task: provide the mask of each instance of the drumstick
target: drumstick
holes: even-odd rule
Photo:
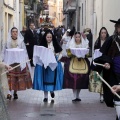
[[[93,61],[94,66],[95,65],[98,65],[104,67],[104,65],[102,64],[96,63]]]
[[[98,72],[96,72],[96,73],[103,82],[108,86],[111,91],[114,91],[110,85],[102,78]],[[115,92],[114,93],[120,100],[120,96]]]
[[[22,64],[29,62],[31,60],[28,60],[24,62],[19,64],[19,65],[16,66],[11,69],[6,71],[1,74],[1,76],[5,74],[14,69],[18,67]]]

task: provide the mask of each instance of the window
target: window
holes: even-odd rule
[[[59,23],[61,19],[60,13],[59,14]]]
[[[56,12],[52,13],[54,14],[54,17],[56,17]]]

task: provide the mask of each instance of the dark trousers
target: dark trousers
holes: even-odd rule
[[[26,47],[29,59],[32,60],[30,62],[31,66],[35,66],[33,64],[33,52],[34,46],[27,45]]]

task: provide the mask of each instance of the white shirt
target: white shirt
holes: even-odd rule
[[[34,35],[34,31],[31,29],[30,29],[32,32]]]
[[[101,40],[101,46],[104,44],[105,40]]]

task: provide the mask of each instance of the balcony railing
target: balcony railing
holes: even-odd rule
[[[75,11],[76,9],[76,0],[71,0],[67,1],[64,7],[64,10],[68,12]]]
[[[45,15],[49,15],[49,10],[44,10],[42,14]]]

